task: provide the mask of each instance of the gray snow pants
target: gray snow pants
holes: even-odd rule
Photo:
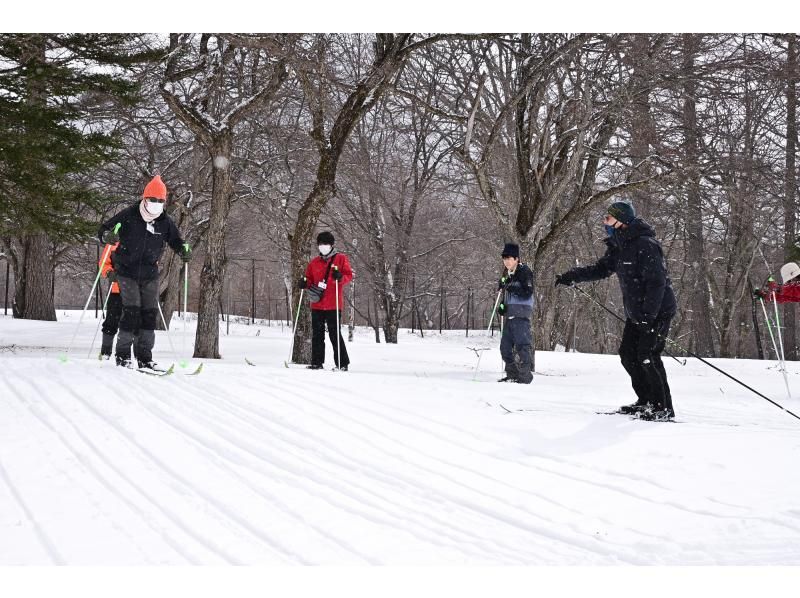
[[[152,351],[155,339],[154,333],[158,312],[158,291],[159,283],[158,278],[151,280],[140,281],[130,278],[119,276],[118,280],[122,302],[122,313],[116,347],[116,356],[125,359],[129,360],[131,356],[131,346],[135,344],[134,351],[138,360],[144,362],[152,361]]]

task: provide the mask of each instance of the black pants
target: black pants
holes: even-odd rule
[[[637,396],[637,404],[643,405],[649,403],[657,410],[669,409],[674,413],[670,391],[661,355],[665,347],[665,340],[669,331],[672,315],[658,317],[654,324],[654,329],[657,335],[649,351],[643,351],[641,346],[646,334],[629,319],[626,321],[619,353],[623,365],[630,377],[632,386]]]
[[[327,325],[329,335],[334,352],[334,361],[337,367],[347,367],[350,361],[347,352],[340,330],[337,332],[337,314],[336,310],[312,310],[311,314],[312,326],[312,350],[311,361],[312,365],[323,365],[325,358],[325,329]],[[337,335],[339,340],[339,346],[337,349]],[[339,315],[339,323],[341,323],[341,312]]]
[[[106,316],[102,326],[102,336],[101,354],[106,355],[112,355],[113,340],[118,330],[123,308],[122,301],[120,293],[114,293],[112,292],[108,299],[106,307]]]
[[[125,359],[130,359],[131,347],[135,342],[134,352],[138,360],[146,362],[152,361],[152,350],[155,339],[155,329],[158,313],[158,279],[140,281],[130,278],[118,276],[118,280],[122,302],[122,316],[119,325],[120,329],[116,347],[116,356]]]
[[[505,364],[505,370],[508,377],[526,384],[532,382],[531,363],[531,352],[532,338],[529,318],[514,317],[505,319],[500,348],[502,358]],[[518,360],[515,357],[515,351]]]

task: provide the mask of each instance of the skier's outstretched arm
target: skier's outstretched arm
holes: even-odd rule
[[[617,249],[608,245],[606,252],[595,264],[588,266],[572,268],[564,274],[557,276],[557,284],[568,284],[600,280],[609,277],[616,271],[617,259]]]

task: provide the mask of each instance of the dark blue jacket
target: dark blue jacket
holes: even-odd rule
[[[604,240],[607,246],[605,255],[592,266],[574,268],[566,274],[575,282],[582,282],[599,280],[611,276],[614,272],[618,275],[626,316],[635,322],[652,321],[661,316],[673,316],[677,309],[676,300],[666,268],[666,263],[660,243],[655,238],[655,233],[652,227],[640,218],[635,218],[626,229],[616,229],[613,235]]]
[[[113,229],[117,223],[122,223],[119,231],[120,243],[112,258],[113,267],[119,276],[141,280],[151,280],[157,278],[159,274],[157,263],[163,252],[164,245],[168,244],[177,254],[184,242],[181,238],[178,230],[173,221],[164,212],[152,222],[153,232],[148,231],[147,226],[139,211],[139,201],[125,209],[101,225],[98,235],[102,242],[105,231]]]

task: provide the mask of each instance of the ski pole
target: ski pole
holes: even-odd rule
[[[501,340],[502,340],[504,328],[505,317],[498,314],[500,333]],[[500,366],[501,364],[500,373],[503,373],[505,369],[505,364],[503,360],[501,354]]]
[[[785,359],[784,348],[782,338],[780,319],[777,300],[775,291],[773,289],[772,294],[774,306],[776,327],[778,338],[778,346],[780,350],[780,357],[781,367],[785,372]]]
[[[744,387],[765,400],[791,415],[800,421],[800,416],[785,408],[781,405],[767,397],[763,394],[716,366],[706,360],[693,352],[686,349],[674,341],[666,337],[662,337],[659,334],[658,337],[673,345],[679,350],[695,358]],[[588,297],[598,305],[616,317],[621,320],[620,316],[615,313],[602,304],[589,294],[576,285],[572,285],[583,294]]]
[[[183,309],[183,322],[182,355],[187,356],[186,351],[187,323],[188,292],[188,262],[184,262],[184,289],[183,298],[184,302]],[[180,362],[181,367],[186,367],[186,361],[185,359]]]
[[[95,333],[93,337],[87,357],[91,358],[92,353],[94,344],[98,333],[104,320],[105,319],[101,319],[98,323]],[[103,306],[103,312],[105,312],[107,305],[109,299],[113,288],[113,283],[109,285],[109,290],[104,301]]]
[[[775,296],[775,289],[772,290],[772,302],[775,308],[775,328],[778,333],[778,347],[781,351],[780,361],[781,359],[781,369],[786,369],[786,357],[783,352],[783,338],[781,334],[781,319],[780,312],[778,312],[778,300]],[[771,275],[769,279],[772,279]]]
[[[780,361],[780,354],[777,347],[771,324],[771,321],[769,317],[764,303],[763,298],[759,297],[759,299],[765,319],[770,337],[773,344],[774,349],[776,357],[776,360]]]
[[[111,250],[111,245],[109,244],[104,253],[96,276],[90,292],[72,337],[65,353],[60,358],[61,362],[66,362],[69,353],[72,347],[80,327],[86,311],[94,293],[106,261],[107,260]],[[112,231],[116,234],[119,230],[122,223],[117,223]]]
[[[336,306],[336,316],[337,338],[337,346],[335,355],[337,363],[337,369],[341,369],[341,347],[340,334],[339,311],[339,302],[338,279],[334,279],[335,284]],[[338,271],[338,268],[334,265],[334,269]]]
[[[781,365],[781,371],[787,390],[788,397],[791,399],[791,395],[787,373],[776,343],[772,329],[771,322],[768,316],[766,308],[762,297],[759,298],[762,308],[764,314],[770,337],[771,338],[777,359]],[[775,295],[773,291],[773,301],[775,301]],[[777,301],[776,303],[776,314],[777,312]],[[775,327],[779,327],[777,323]]]
[[[625,324],[626,320],[600,302],[591,295],[573,283],[571,287],[580,292],[600,307]],[[665,348],[664,351],[667,355],[683,366],[687,363],[686,359],[680,360],[673,354],[669,350]],[[661,339],[660,335],[657,336]]]
[[[295,321],[293,326],[292,337],[290,346],[290,350],[289,357],[285,364],[288,368],[288,363],[292,363],[294,341],[295,339],[296,330],[299,319],[299,315],[300,309],[302,305],[302,301],[305,288],[302,288],[301,291],[295,316]]]
[[[490,317],[486,332],[488,334],[490,331],[494,318],[502,293],[502,288],[498,292],[496,300],[492,311]],[[473,382],[476,378],[482,356],[483,351],[481,351],[478,356],[478,361],[475,368],[473,376]]]

